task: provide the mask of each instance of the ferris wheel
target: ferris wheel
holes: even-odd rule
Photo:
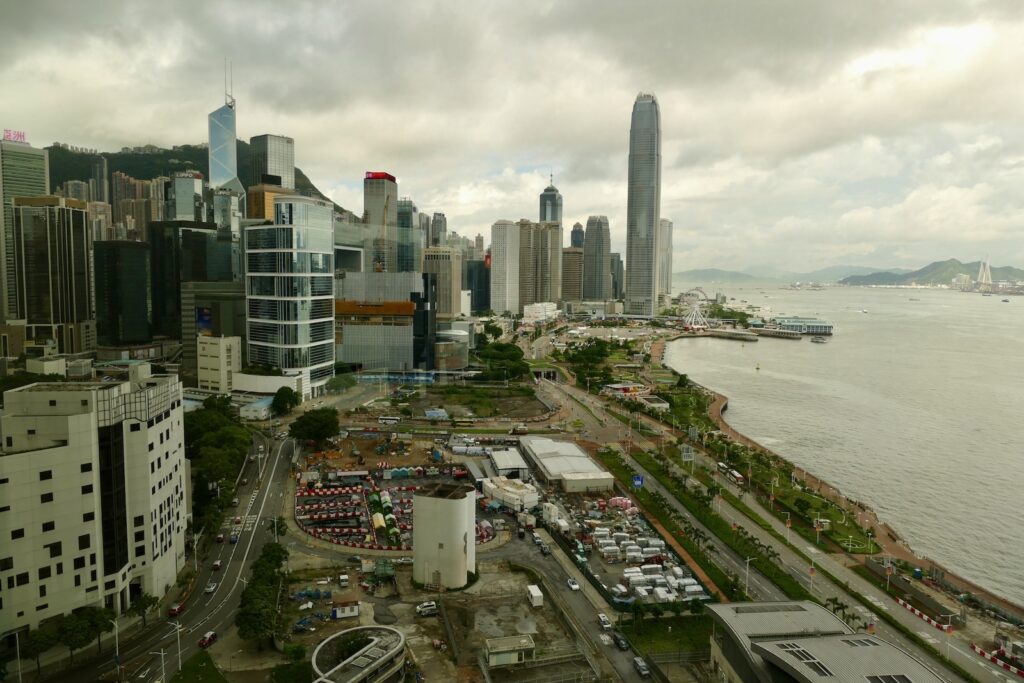
[[[703,312],[702,307],[711,301],[711,300],[701,288],[694,288],[684,293],[680,298],[680,302],[687,307],[687,312],[684,318],[684,322],[686,326],[705,328],[709,327],[709,323],[707,318]]]

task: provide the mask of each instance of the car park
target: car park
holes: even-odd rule
[[[569,578],[567,582],[568,587],[573,591],[580,591],[580,585],[575,579]]]
[[[215,560],[212,565],[212,569],[213,571],[217,571],[221,570],[222,566],[222,561],[220,560]]]
[[[218,586],[217,582],[210,582],[206,587],[204,593],[211,594],[215,592]]]
[[[198,642],[198,646],[201,648],[206,648],[213,644],[217,639],[217,634],[213,631],[209,631],[204,634],[202,638]]]
[[[611,630],[612,625],[609,619],[604,613],[598,613],[597,618],[602,630]]]

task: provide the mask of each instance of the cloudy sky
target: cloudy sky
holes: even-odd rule
[[[610,216],[613,250],[624,251],[628,129],[632,103],[639,90],[657,93],[662,113],[662,215],[676,222],[674,269],[771,267],[803,271],[834,264],[915,267],[950,256],[970,261],[991,253],[994,264],[1024,266],[1024,96],[1024,6],[1017,2],[927,0],[835,2],[740,1],[696,2],[349,2],[74,2],[33,0],[6,4],[0,34],[0,127],[23,129],[37,146],[56,140],[106,150],[146,143],[168,146],[206,139],[206,113],[222,104],[222,59],[232,59],[240,138],[271,131],[295,137],[297,164],[336,202],[359,213],[363,171],[390,170],[422,210],[447,212],[450,228],[471,237],[501,218],[537,218],[538,196],[552,171],[564,197],[565,227],[594,213]]]

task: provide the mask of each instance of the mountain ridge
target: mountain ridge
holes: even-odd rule
[[[948,285],[956,275],[963,274],[975,278],[982,262],[978,261],[965,263],[953,258],[942,261],[935,261],[917,270],[902,274],[889,271],[882,271],[866,275],[854,275],[840,280],[839,284],[851,286],[865,286],[924,285]],[[1009,266],[991,267],[992,279],[996,281],[1001,280],[1024,280],[1024,270]]]

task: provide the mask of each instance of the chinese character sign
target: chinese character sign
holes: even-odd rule
[[[11,129],[3,129],[3,140],[13,142],[26,142],[26,136],[25,132]]]

